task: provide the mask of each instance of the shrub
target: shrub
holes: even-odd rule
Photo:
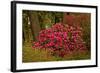
[[[50,28],[43,30],[42,30],[39,32],[38,41],[33,42],[33,48],[46,49],[50,50],[51,54],[55,56],[64,57],[64,55],[73,53],[74,52],[86,50],[85,42],[82,40],[82,28],[81,28],[78,26],[74,27],[70,25],[65,24],[67,25],[66,26],[60,23],[57,23],[55,24]]]

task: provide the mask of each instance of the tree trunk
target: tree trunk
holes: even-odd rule
[[[30,25],[33,37],[33,40],[37,40],[38,38],[38,37],[40,30],[40,26],[38,16],[37,12],[31,11],[29,11],[28,16],[29,14]]]

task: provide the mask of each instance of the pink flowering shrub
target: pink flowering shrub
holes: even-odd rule
[[[76,52],[80,50],[85,50],[86,48],[85,43],[82,39],[82,28],[81,28],[77,26],[75,27],[66,25],[66,26],[60,23],[57,23],[55,24],[50,28],[43,30],[42,29],[39,33],[38,40],[39,41],[33,42],[33,48],[45,49],[49,49],[50,50],[52,55],[56,55],[60,57],[64,57],[64,55],[69,54],[76,51]]]

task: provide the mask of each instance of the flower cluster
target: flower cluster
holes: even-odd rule
[[[81,32],[82,28],[79,27],[75,27],[66,25],[66,26],[60,23],[57,23],[55,24],[50,28],[43,30],[42,29],[39,33],[38,40],[39,41],[33,42],[33,48],[38,48],[43,49],[43,48],[51,50],[53,55],[58,55],[56,56],[64,57],[64,55],[68,54],[74,51],[82,50],[86,49],[85,43],[84,42],[81,37],[82,37],[82,30]]]

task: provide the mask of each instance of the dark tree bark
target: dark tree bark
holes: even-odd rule
[[[33,40],[37,40],[38,38],[38,37],[40,30],[40,26],[38,16],[37,12],[31,11],[28,12],[30,23],[30,25],[33,37]]]

